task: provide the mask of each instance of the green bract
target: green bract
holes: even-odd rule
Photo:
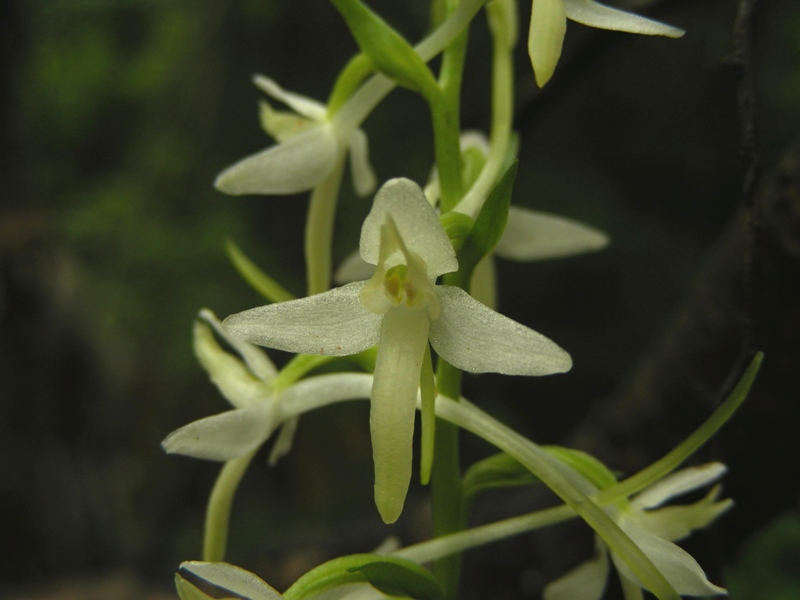
[[[362,228],[360,248],[363,260],[377,267],[371,280],[354,283],[307,298],[253,309],[228,317],[223,324],[229,334],[259,345],[300,353],[342,356],[354,354],[378,344],[370,417],[376,476],[375,501],[384,520],[392,523],[400,515],[410,479],[414,413],[423,356],[428,341],[440,357],[456,367],[471,372],[494,372],[517,375],[543,375],[567,371],[571,366],[570,355],[546,337],[491,310],[458,288],[434,284],[437,276],[457,270],[458,265],[453,248],[436,215],[419,187],[407,179],[397,179],[387,182],[376,195],[374,205]]]
[[[537,84],[542,87],[550,80],[561,54],[567,19],[595,28],[647,35],[657,35],[675,38],[680,37],[685,33],[681,29],[601,4],[592,0],[533,0],[528,43],[528,49]]]

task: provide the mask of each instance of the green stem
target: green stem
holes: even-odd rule
[[[416,562],[423,563],[490,543],[506,539],[510,537],[575,518],[579,516],[568,505],[561,505],[555,507],[520,516],[510,518],[455,533],[423,542],[397,550],[392,555],[410,559]]]
[[[466,524],[461,495],[462,490],[459,451],[459,427],[437,417],[434,455],[435,457],[432,470],[432,508],[433,538],[440,537],[463,530]],[[445,598],[455,598],[458,586],[461,558],[458,552],[433,561],[433,572],[439,581],[445,593]],[[437,384],[439,393],[450,398],[456,393],[460,394],[461,380],[461,371],[439,358],[437,365]]]
[[[233,499],[244,474],[256,453],[256,449],[245,455],[226,462],[220,472],[210,496],[206,513],[203,554],[203,560],[213,562],[224,560],[226,550],[231,510]]]
[[[329,176],[312,191],[306,224],[305,237],[305,249],[307,276],[308,296],[329,290],[330,284],[332,257],[332,238],[339,191],[344,165],[345,156],[341,155]]]
[[[492,115],[489,150],[486,162],[477,179],[458,204],[457,210],[475,219],[484,201],[503,170],[508,152],[513,120],[514,79],[513,74],[513,52],[516,40],[516,32],[506,30],[513,27],[516,22],[516,14],[506,15],[503,11],[516,11],[513,3],[504,4],[496,1],[487,5],[487,14],[492,34],[493,51],[492,60]]]
[[[460,135],[460,97],[469,28],[465,28],[463,32],[443,51],[439,81],[441,93],[431,105],[436,160],[441,192],[440,208],[442,213],[450,211],[460,200],[463,194],[461,168]],[[457,1],[453,0],[447,8],[452,13],[457,7]]]

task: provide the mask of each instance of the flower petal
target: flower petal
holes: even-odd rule
[[[429,321],[426,311],[399,306],[390,309],[384,316],[381,331],[381,339],[378,348],[371,399],[370,424],[375,472],[375,501],[382,518],[387,523],[394,523],[401,514],[411,477],[413,432],[421,368],[428,337]]]
[[[488,308],[459,288],[440,285],[435,288],[441,302],[441,317],[431,323],[430,341],[433,347],[441,357],[460,369],[472,372],[494,372],[512,375],[544,375],[568,371],[573,366],[569,354],[545,336],[506,317]]]
[[[329,126],[324,124],[311,127],[284,142],[249,156],[229,167],[218,176],[213,185],[220,191],[232,195],[257,194],[276,195],[300,193],[312,189],[324,180],[335,166],[339,151],[338,143]]]
[[[675,27],[631,13],[610,7],[591,0],[563,0],[567,18],[587,26],[603,29],[646,35],[658,35],[676,38],[683,36],[685,31],[679,28]]]
[[[350,159],[351,175],[355,191],[358,196],[363,198],[373,193],[377,185],[377,178],[369,160],[369,148],[368,139],[363,130],[357,129],[351,134],[349,142],[349,153]]]
[[[375,271],[375,265],[370,264],[363,260],[358,251],[354,251],[344,259],[334,274],[334,281],[338,284],[343,284],[370,279]]]
[[[598,541],[595,556],[577,567],[560,578],[548,584],[543,591],[543,600],[599,600],[602,596],[607,582],[609,566],[608,551],[604,543]]]
[[[538,87],[543,87],[551,78],[561,54],[563,42],[566,31],[566,17],[564,0],[533,0],[528,41],[528,51]]]
[[[309,377],[296,383],[281,393],[279,405],[280,417],[282,421],[339,401],[355,399],[366,399],[370,397],[373,384],[373,375],[364,373],[336,373]]]
[[[280,459],[291,451],[295,434],[298,426],[299,421],[299,417],[293,417],[283,423],[275,440],[269,455],[268,462],[269,466],[275,466]]]
[[[283,596],[265,582],[250,572],[230,564],[222,562],[185,561],[180,566],[180,570],[187,572],[193,577],[201,579],[222,590],[233,592],[236,596],[249,598],[253,600],[282,600]]]
[[[716,502],[721,487],[717,486],[702,499],[694,504],[688,505],[669,506],[650,511],[634,511],[626,517],[643,529],[657,536],[670,541],[679,541],[689,536],[692,531],[706,527],[734,505],[731,499]]]
[[[379,264],[381,229],[388,215],[392,217],[402,238],[408,249],[420,256],[427,265],[427,277],[433,277],[457,270],[458,264],[451,242],[441,225],[436,213],[417,184],[408,179],[399,178],[390,180],[383,185],[376,195],[373,206],[362,227],[360,245],[360,252],[363,259],[370,264]]]
[[[276,412],[273,402],[260,402],[244,408],[236,409],[195,421],[169,434],[161,443],[162,447],[167,453],[184,455],[207,460],[226,461],[243,455],[264,443],[274,429]]]
[[[330,291],[301,299],[258,307],[227,317],[223,323],[224,329],[231,335],[259,345],[291,352],[321,355],[345,356],[357,353],[378,343],[381,317],[362,307],[358,300],[358,294],[367,282],[356,282]]]
[[[598,230],[566,218],[511,205],[507,226],[494,251],[498,256],[517,261],[531,261],[558,258],[599,250],[608,244],[608,236]]]
[[[278,373],[277,369],[274,364],[263,350],[238,338],[231,337],[222,327],[222,324],[214,313],[208,309],[202,309],[199,314],[199,317],[209,323],[213,328],[215,332],[237,351],[244,360],[251,372],[263,381],[268,382],[272,380]]]
[[[264,92],[273,98],[285,104],[298,114],[314,121],[320,122],[326,119],[327,113],[327,107],[323,104],[311,98],[285,90],[276,82],[272,79],[260,74],[253,75],[253,83]]]
[[[704,465],[686,468],[675,472],[665,477],[647,488],[631,499],[631,508],[636,509],[653,508],[659,506],[671,498],[684,494],[714,482],[725,474],[727,468],[723,463],[713,462]]]
[[[725,589],[712,584],[706,577],[702,569],[695,559],[687,552],[675,544],[643,530],[627,519],[623,518],[619,523],[624,532],[636,543],[680,595],[703,596],[710,596],[727,593]],[[641,583],[622,560],[612,553],[612,559],[617,569],[621,575],[643,587]]]
[[[496,310],[497,302],[497,291],[496,272],[493,255],[489,254],[479,261],[474,269],[470,283],[470,294],[477,300],[491,309]]]
[[[195,354],[211,380],[217,387],[223,396],[236,408],[241,408],[252,404],[269,396],[270,392],[268,384],[256,378],[245,366],[242,361],[225,351],[218,343],[211,329],[206,323],[195,322],[193,340]]]

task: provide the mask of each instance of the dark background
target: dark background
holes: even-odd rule
[[[0,597],[131,598],[170,592],[172,573],[181,560],[200,558],[204,504],[219,467],[206,462],[164,455],[158,444],[171,429],[226,408],[191,354],[192,317],[204,306],[223,316],[262,303],[227,263],[222,247],[227,237],[295,293],[303,292],[302,231],[307,198],[231,198],[214,191],[210,183],[223,167],[271,142],[258,128],[253,72],[268,74],[288,89],[322,100],[355,46],[332,5],[314,0],[6,0],[0,7],[2,150],[0,224]],[[600,254],[536,264],[499,263],[501,311],[553,338],[572,353],[576,365],[569,375],[533,380],[486,375],[466,378],[465,394],[540,443],[574,443],[626,473],[642,467],[686,436],[711,412],[749,331],[767,356],[761,377],[743,410],[698,460],[721,459],[732,468],[724,483],[737,508],[689,546],[715,582],[730,585],[733,598],[794,598],[800,595],[797,449],[800,300],[792,286],[800,279],[800,198],[795,143],[800,122],[800,6],[793,0],[760,0],[753,21],[759,201],[765,225],[755,246],[746,240],[740,214],[745,176],[737,101],[737,69],[729,63],[737,2],[717,0],[663,0],[641,10],[688,31],[680,41],[598,32],[570,22],[563,60],[544,92],[536,90],[525,51],[528,3],[522,2],[517,102],[522,147],[514,203],[577,218],[607,231],[613,244]],[[304,571],[329,557],[372,548],[393,532],[407,544],[427,536],[427,490],[414,487],[399,525],[383,527],[374,509],[366,403],[333,407],[303,418],[293,453],[272,470],[257,456],[236,500],[228,558],[283,589]],[[541,586],[587,556],[591,540],[584,527],[568,526],[520,537],[467,555],[463,598],[537,598]],[[403,175],[424,182],[432,162],[428,116],[420,99],[399,89],[365,123],[380,179]],[[483,18],[473,26],[464,95],[463,127],[487,128],[489,54]],[[353,250],[369,202],[355,199],[345,180],[335,251],[338,260]],[[532,510],[540,499],[528,490],[485,498],[474,510],[475,523]],[[413,41],[426,33],[426,10],[378,0],[370,4]],[[464,436],[464,458],[470,462],[491,452],[486,444]],[[754,257],[755,276],[746,284],[744,256]]]

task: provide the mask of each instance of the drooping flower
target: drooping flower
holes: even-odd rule
[[[619,526],[643,551],[680,595],[695,596],[708,596],[727,594],[726,590],[709,582],[700,566],[693,557],[674,543],[685,538],[693,531],[707,526],[733,505],[730,499],[717,501],[720,489],[717,485],[702,499],[691,505],[661,506],[668,500],[712,483],[724,474],[726,467],[720,463],[710,463],[702,466],[692,467],[675,472],[634,496],[627,505],[610,507]],[[622,579],[627,598],[641,598],[642,584],[625,564],[597,537],[595,557],[545,587],[543,596],[545,600],[597,600],[602,597],[612,561]]]
[[[440,357],[460,369],[472,372],[494,372],[517,375],[543,375],[567,371],[571,366],[570,355],[546,337],[491,310],[459,288],[436,284],[436,277],[458,269],[455,252],[434,211],[418,185],[404,178],[388,181],[377,194],[372,209],[362,227],[360,246],[362,259],[376,267],[371,279],[298,300],[255,308],[226,318],[222,326],[232,335],[256,344],[299,353],[347,356],[379,344],[371,396],[370,422],[375,466],[375,500],[384,521],[394,522],[401,512],[410,479],[415,406],[424,353],[429,342]]]
[[[682,36],[685,32],[678,28],[631,13],[610,7],[593,0],[532,0],[532,6],[528,45],[528,49],[537,84],[542,87],[549,81],[560,57],[568,19],[590,27],[646,35],[656,35],[677,38]]]
[[[222,192],[233,195],[252,194],[278,195],[299,193],[313,189],[325,180],[349,152],[352,178],[357,195],[364,197],[373,192],[376,186],[376,178],[368,158],[368,140],[363,130],[343,126],[335,119],[329,119],[327,107],[315,100],[285,90],[271,79],[262,75],[256,75],[253,81],[262,91],[291,108],[295,112],[277,111],[265,102],[261,103],[261,126],[279,143],[245,158],[221,172],[215,182],[215,187]]]
[[[225,332],[214,314],[209,310],[202,310],[194,329],[194,345],[196,355],[212,381],[232,406],[232,410],[198,420],[182,427],[168,435],[161,445],[168,452],[210,460],[225,461],[240,457],[262,445],[280,425],[285,426],[272,449],[269,462],[273,463],[289,451],[297,415],[284,410],[285,403],[294,403],[300,398],[311,396],[320,402],[369,397],[371,381],[363,375],[346,373],[315,376],[297,382],[285,389],[274,389],[278,373],[273,363],[262,349]],[[235,349],[241,359],[224,350],[215,339],[214,332]]]

